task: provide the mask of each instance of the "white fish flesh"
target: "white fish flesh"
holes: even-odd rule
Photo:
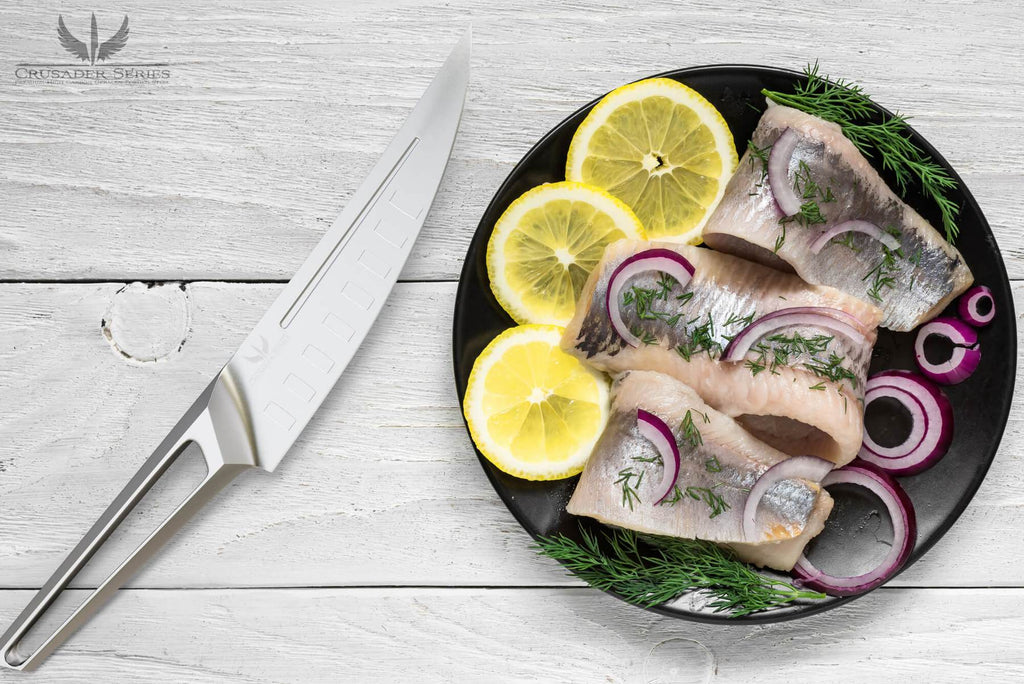
[[[691,386],[710,406],[737,420],[760,439],[791,455],[815,455],[842,466],[854,458],[862,442],[862,390],[881,310],[830,287],[809,286],[796,276],[704,248],[676,244],[623,240],[609,245],[583,288],[576,312],[563,337],[562,348],[598,369],[613,374],[631,370],[650,370],[668,374]],[[801,327],[782,329],[753,346],[742,361],[724,362],[718,359],[731,338],[763,315],[793,307],[818,307],[841,311],[853,320],[863,337],[860,343],[813,328]],[[644,272],[627,281],[620,310],[626,325],[642,334],[645,342],[633,348],[613,328],[605,301],[612,273],[627,257],[650,248],[669,248],[687,259],[696,270],[687,285],[667,284],[659,272]]]
[[[732,419],[706,405],[692,389],[668,376],[653,372],[636,371],[622,375],[614,385],[610,419],[583,472],[566,510],[571,514],[592,517],[604,523],[651,534],[708,540],[730,546],[744,561],[785,571],[791,570],[809,540],[821,531],[834,503],[828,493],[817,483],[801,479],[783,479],[771,486],[759,503],[755,519],[756,540],[745,539],[742,519],[748,492],[763,472],[788,456],[753,437]],[[680,454],[680,467],[673,496],[655,503],[664,468],[656,446],[641,434],[637,421],[638,408],[654,414],[672,429]],[[699,443],[680,427],[689,419],[700,433]]]
[[[714,249],[751,259],[772,267],[794,272],[809,283],[831,286],[878,306],[885,312],[880,326],[905,332],[934,317],[971,285],[974,279],[961,254],[940,235],[933,226],[894,193],[850,140],[843,135],[839,126],[792,108],[770,103],[750,141],[758,153],[748,148],[703,232],[704,242]],[[777,203],[767,173],[767,158],[773,146],[786,131],[795,131],[797,142],[789,161],[787,178],[802,202],[811,202],[820,214],[797,212],[794,220],[785,218]],[[825,241],[817,254],[812,249],[816,240],[832,227],[850,221],[864,221],[897,238],[899,250],[888,250],[881,241],[865,233],[846,232]]]

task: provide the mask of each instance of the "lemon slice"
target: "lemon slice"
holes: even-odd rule
[[[464,413],[473,439],[481,453],[501,470],[514,476],[532,480],[549,480],[565,478],[581,472],[608,419],[608,387],[606,378],[562,350],[559,345],[563,330],[555,325],[523,325],[506,330],[489,344],[476,360],[470,375],[464,401]]]
[[[721,114],[696,91],[672,79],[653,78],[620,87],[607,95],[594,107],[575,133],[568,152],[566,178],[604,188],[630,206],[642,222],[650,239],[666,239],[697,244],[705,221],[722,197],[727,181],[737,167],[738,159],[731,132]]]
[[[491,287],[499,303],[519,323],[566,325],[573,316],[576,302],[584,284],[601,257],[606,245],[623,238],[644,239],[644,230],[638,219],[626,205],[602,190],[577,183],[561,182],[536,187],[526,192],[509,206],[496,223],[488,244],[486,259]]]

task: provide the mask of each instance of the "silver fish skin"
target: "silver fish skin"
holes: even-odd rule
[[[807,174],[822,190],[815,198],[826,223],[803,226],[794,222],[780,224],[783,214],[776,204],[761,161],[748,149],[703,231],[704,242],[714,249],[751,259],[772,267],[797,273],[808,283],[831,286],[879,306],[885,312],[880,326],[906,332],[933,318],[973,283],[973,275],[958,250],[943,239],[933,226],[895,194],[837,125],[789,107],[769,103],[751,139],[758,148],[769,148],[789,128],[801,136],[790,161],[789,180],[795,182],[799,172],[802,190]],[[876,270],[885,258],[882,244],[869,235],[849,232],[852,248],[833,239],[815,255],[810,248],[815,239],[827,229],[846,220],[865,220],[880,227],[899,230],[900,252],[880,279]],[[824,201],[825,188],[829,189],[834,200]]]
[[[690,387],[664,374],[637,370],[619,377],[613,387],[613,400],[609,421],[586,466],[566,509],[572,514],[591,517],[608,524],[652,534],[712,541],[730,546],[744,561],[781,570],[791,570],[809,540],[821,531],[834,503],[820,484],[801,479],[782,480],[770,488],[757,508],[755,539],[744,537],[742,517],[749,489],[769,467],[788,457],[745,432],[735,421],[706,405]],[[675,486],[679,488],[679,500],[655,503],[664,468],[656,447],[639,432],[637,410],[641,408],[658,416],[672,429],[682,459]],[[700,432],[702,443],[695,446],[684,435],[680,426],[688,413]],[[686,494],[690,490],[699,497],[704,489],[714,493],[721,501],[718,514],[703,498],[695,499]],[[623,472],[633,473],[630,482],[638,495],[624,501],[621,480]]]
[[[574,316],[561,339],[563,349],[602,371],[614,374],[630,370],[652,370],[668,374],[693,387],[710,406],[738,420],[758,438],[791,455],[812,454],[841,465],[852,460],[860,448],[863,428],[860,400],[881,310],[832,288],[808,285],[796,276],[704,248],[668,243],[622,240],[609,245],[584,287]],[[755,372],[746,362],[757,360],[758,352],[752,349],[744,361],[721,362],[718,353],[747,324],[737,318],[754,320],[768,313],[791,307],[822,307],[841,310],[853,318],[866,341],[857,343],[835,334],[817,361],[834,352],[854,377],[834,382],[812,371],[812,356],[796,353],[783,365],[773,368],[768,358],[763,371]],[[634,306],[619,306],[626,324],[647,334],[650,344],[629,347],[612,326],[606,303],[609,281],[616,267],[632,254],[653,248],[671,249],[692,263],[696,271],[685,287],[676,284],[652,305],[668,317],[641,321]],[[682,355],[678,346],[693,343],[695,327],[704,326],[720,350]],[[628,280],[624,292],[636,287],[658,289],[659,272],[647,272]],[[789,337],[798,332],[807,339],[824,333],[821,329],[789,328],[778,332]]]

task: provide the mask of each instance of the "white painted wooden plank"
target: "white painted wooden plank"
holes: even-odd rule
[[[960,683],[965,681],[1014,682],[1024,677],[1024,654],[1018,646],[1024,635],[1024,589],[884,589],[829,613],[793,622],[761,626],[709,626],[660,617],[588,589],[410,589],[211,590],[207,591],[124,591],[33,676],[33,681],[60,682],[104,681],[275,682],[500,682],[513,681],[641,683],[739,682],[748,683],[916,681]],[[11,619],[29,597],[28,591],[0,591],[0,624]],[[19,682],[24,675],[0,670],[0,682]]]
[[[134,584],[143,587],[414,585],[543,585],[572,583],[555,563],[532,556],[528,539],[493,492],[473,454],[457,405],[450,365],[450,328],[455,286],[449,283],[401,284],[390,299],[380,321],[335,390],[277,474],[253,473],[234,484]],[[242,339],[281,286],[199,283],[153,287],[104,284],[0,285],[0,471],[0,587],[38,587]],[[957,526],[897,583],[916,586],[1023,586],[1024,503],[1020,464],[1024,456],[1024,397],[1014,405],[1002,448],[983,487]],[[136,363],[113,351],[101,328],[101,319],[124,351],[135,356],[170,354],[163,362]],[[1024,310],[1024,283],[1015,286],[1018,310]]]
[[[0,7],[0,191],[5,201],[0,217],[0,279],[287,279],[355,188],[433,74],[461,27],[472,21],[475,41],[471,92],[450,169],[404,278],[449,280],[457,275],[468,240],[494,190],[529,146],[576,106],[623,82],[667,68],[718,62],[758,62],[795,68],[818,57],[831,73],[860,79],[881,102],[917,116],[914,122],[962,172],[992,222],[1014,277],[1024,277],[1024,239],[1017,228],[1016,190],[1023,178],[1015,160],[1024,155],[1024,54],[1019,49],[1019,12],[1012,3],[976,2],[968,14],[959,2],[928,2],[896,9],[882,0],[849,5],[839,14],[829,4],[812,2],[781,13],[776,6],[713,2],[579,4],[452,2],[442,8],[426,1],[341,3],[317,0],[280,3],[175,2],[132,9],[132,34],[124,58],[169,60],[173,74],[167,86],[118,87],[17,84],[9,67],[15,62],[65,59],[53,32],[57,12],[84,22],[91,5],[20,0]],[[101,23],[118,18],[101,12]]]

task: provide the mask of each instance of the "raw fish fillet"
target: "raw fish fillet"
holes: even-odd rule
[[[753,135],[752,143],[762,149],[770,147],[788,127],[801,135],[790,161],[789,179],[805,191],[807,176],[819,187],[819,193],[810,192],[826,222],[822,224],[779,223],[783,213],[777,206],[761,161],[747,149],[718,206],[703,229],[704,241],[712,248],[796,273],[808,283],[832,286],[880,307],[884,313],[881,326],[898,331],[909,331],[938,314],[973,283],[973,277],[962,256],[924,218],[894,194],[855,146],[843,135],[839,126],[795,109],[770,103]],[[839,243],[843,236],[832,239],[815,255],[810,245],[827,229],[847,220],[862,220],[899,233],[900,252],[886,264],[882,243],[863,233],[846,233],[849,244]]]
[[[808,285],[796,276],[703,248],[676,244],[623,240],[609,245],[584,287],[575,314],[562,339],[562,348],[595,367],[613,374],[631,370],[651,370],[666,373],[691,386],[713,408],[739,421],[745,428],[774,447],[792,455],[815,455],[842,466],[854,458],[862,442],[862,395],[864,380],[881,313],[877,308],[832,288]],[[810,306],[840,309],[855,318],[867,343],[853,344],[843,336],[834,336],[821,354],[792,354],[783,365],[773,365],[771,352],[764,358],[753,348],[743,362],[720,362],[719,351],[752,320],[779,309]],[[631,348],[613,328],[607,312],[606,295],[611,274],[627,256],[654,247],[674,250],[692,263],[696,273],[684,288],[677,284],[651,304],[662,316],[654,320],[640,319],[634,306],[622,306],[624,322],[647,335],[650,343]],[[812,370],[834,353],[852,377],[834,382]],[[627,289],[659,289],[660,272],[647,272],[627,281]],[[802,335],[805,340],[822,335],[822,329],[793,328],[779,332],[784,336]],[[701,329],[718,347],[708,350],[694,343]]]
[[[610,419],[587,464],[566,510],[571,514],[592,517],[604,523],[652,534],[709,540],[731,546],[744,561],[781,570],[791,570],[809,540],[821,531],[834,503],[828,493],[816,483],[800,479],[781,480],[770,488],[762,499],[756,515],[756,539],[744,538],[742,518],[748,491],[764,471],[787,456],[753,437],[733,420],[706,405],[691,388],[668,376],[656,372],[634,371],[621,376],[614,385]],[[655,504],[656,490],[662,479],[663,467],[656,447],[639,432],[636,409],[640,408],[657,415],[673,430],[682,460],[676,484],[680,495]],[[680,429],[688,411],[703,443],[695,447]],[[633,473],[627,482],[635,488],[636,496],[623,501],[622,473]],[[705,489],[718,497],[712,506],[704,497]],[[699,498],[685,494],[693,491]]]

